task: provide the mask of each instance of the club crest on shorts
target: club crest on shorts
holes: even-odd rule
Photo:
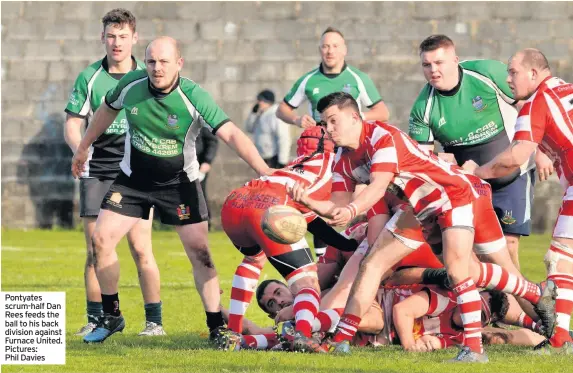
[[[178,208],[177,206],[177,213],[179,217],[180,220],[185,220],[190,218],[190,215],[189,206],[185,206],[184,204],[180,204]]]
[[[178,129],[179,127],[178,125],[177,127],[178,118],[176,114],[169,114],[167,120],[167,126],[171,129]]]
[[[472,104],[475,109],[475,110],[479,112],[487,108],[487,104],[484,104],[482,99],[481,96],[477,96],[472,99]]]
[[[122,199],[122,197],[121,193],[117,192],[113,192],[110,197],[111,198],[107,199],[106,203],[118,208],[122,208],[122,206],[120,203]]]
[[[507,225],[515,224],[516,220],[512,215],[512,211],[511,210],[507,210],[506,209],[505,214],[501,220],[501,222]]]

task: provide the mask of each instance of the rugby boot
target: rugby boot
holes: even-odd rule
[[[88,334],[84,336],[83,341],[86,343],[101,343],[105,341],[110,336],[117,332],[122,332],[125,327],[125,321],[122,315],[116,316],[109,314],[104,313],[100,319],[96,328]]]

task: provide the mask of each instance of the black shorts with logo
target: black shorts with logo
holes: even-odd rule
[[[163,187],[145,188],[138,187],[125,173],[121,172],[111,186],[102,203],[101,208],[126,216],[148,219],[151,207],[155,207],[155,213],[159,215],[161,222],[168,225],[182,225],[198,223],[208,220],[207,205],[198,179],[192,182]]]
[[[99,213],[101,204],[104,197],[110,188],[114,180],[112,179],[103,179],[93,178],[81,178],[79,187],[80,195],[80,218],[89,217],[96,218]]]

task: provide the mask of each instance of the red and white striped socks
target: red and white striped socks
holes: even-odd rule
[[[498,265],[489,263],[480,263],[481,269],[479,278],[476,285],[481,288],[485,288],[489,290],[496,290],[522,297],[533,304],[537,304],[540,298],[541,293],[538,286],[509,272],[505,269]]]
[[[242,322],[245,314],[254,294],[260,275],[262,268],[254,260],[245,258],[242,263],[238,266],[233,279],[229,312],[228,326],[230,330],[241,334],[243,329]],[[257,255],[265,255],[261,253]]]
[[[550,338],[550,342],[553,347],[561,347],[566,342],[573,342],[572,338],[569,334],[569,328],[572,312],[573,314],[573,275],[561,274],[553,274],[548,276],[548,280],[553,280],[557,288],[557,296],[555,304],[555,309],[557,316],[555,334]]]
[[[541,334],[541,323],[537,323],[529,316],[523,311],[522,311],[519,316],[518,320],[517,325],[535,332]]]
[[[243,335],[242,340],[242,348],[249,349],[263,350],[270,349],[279,343],[278,335],[274,334]]]
[[[313,322],[312,332],[333,332],[340,320],[340,314],[336,310],[332,309],[327,309],[329,310],[324,310],[319,312]]]
[[[319,308],[320,296],[316,290],[312,288],[303,288],[296,294],[293,305],[293,310],[295,317],[295,330],[301,332],[307,337],[311,337],[313,323]]]
[[[481,308],[481,299],[479,293],[475,284],[471,278],[467,278],[454,286],[454,291],[457,295],[457,303],[459,308],[464,329],[464,345],[468,347],[473,351],[479,353],[483,353],[482,339]]]
[[[341,342],[345,340],[352,341],[357,332],[359,325],[361,321],[361,318],[355,315],[349,314],[344,314],[341,319],[336,330],[337,330],[333,338],[333,342]]]

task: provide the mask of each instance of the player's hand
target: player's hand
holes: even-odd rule
[[[72,159],[71,170],[73,177],[77,179],[81,176],[85,169],[85,163],[87,163],[89,150],[85,149],[78,148],[75,153]]]
[[[480,166],[477,163],[472,160],[467,160],[462,166],[463,169],[473,174],[475,174],[475,170]]]
[[[438,158],[439,158],[449,163],[457,165],[457,162],[455,158],[454,154],[450,153],[438,153]]]
[[[538,150],[535,156],[535,161],[539,179],[540,181],[544,181],[548,179],[550,175],[552,175],[555,170],[554,169],[553,162],[542,152]]]
[[[441,349],[442,347],[440,340],[436,337],[432,335],[423,335],[418,341],[422,344],[424,344],[427,351],[433,351]]]
[[[404,350],[408,352],[427,352],[427,350],[424,344],[420,343],[419,340],[416,340],[416,342],[410,346],[404,347]]]
[[[295,124],[300,127],[304,129],[315,126],[316,125],[316,121],[310,116],[306,114],[300,117],[299,117],[295,120]]]
[[[332,215],[332,219],[330,223],[330,224],[336,226],[346,226],[348,223],[352,218],[352,214],[349,208],[345,207],[338,207],[333,210]]]
[[[275,324],[280,324],[278,323],[283,322],[294,319],[294,315],[293,306],[291,305],[280,310],[275,317]]]
[[[295,183],[290,189],[287,185],[287,191],[290,195],[292,199],[296,202],[300,203],[308,207],[309,201],[310,199],[307,192],[307,187],[306,187],[302,184],[298,182],[295,182]]]

